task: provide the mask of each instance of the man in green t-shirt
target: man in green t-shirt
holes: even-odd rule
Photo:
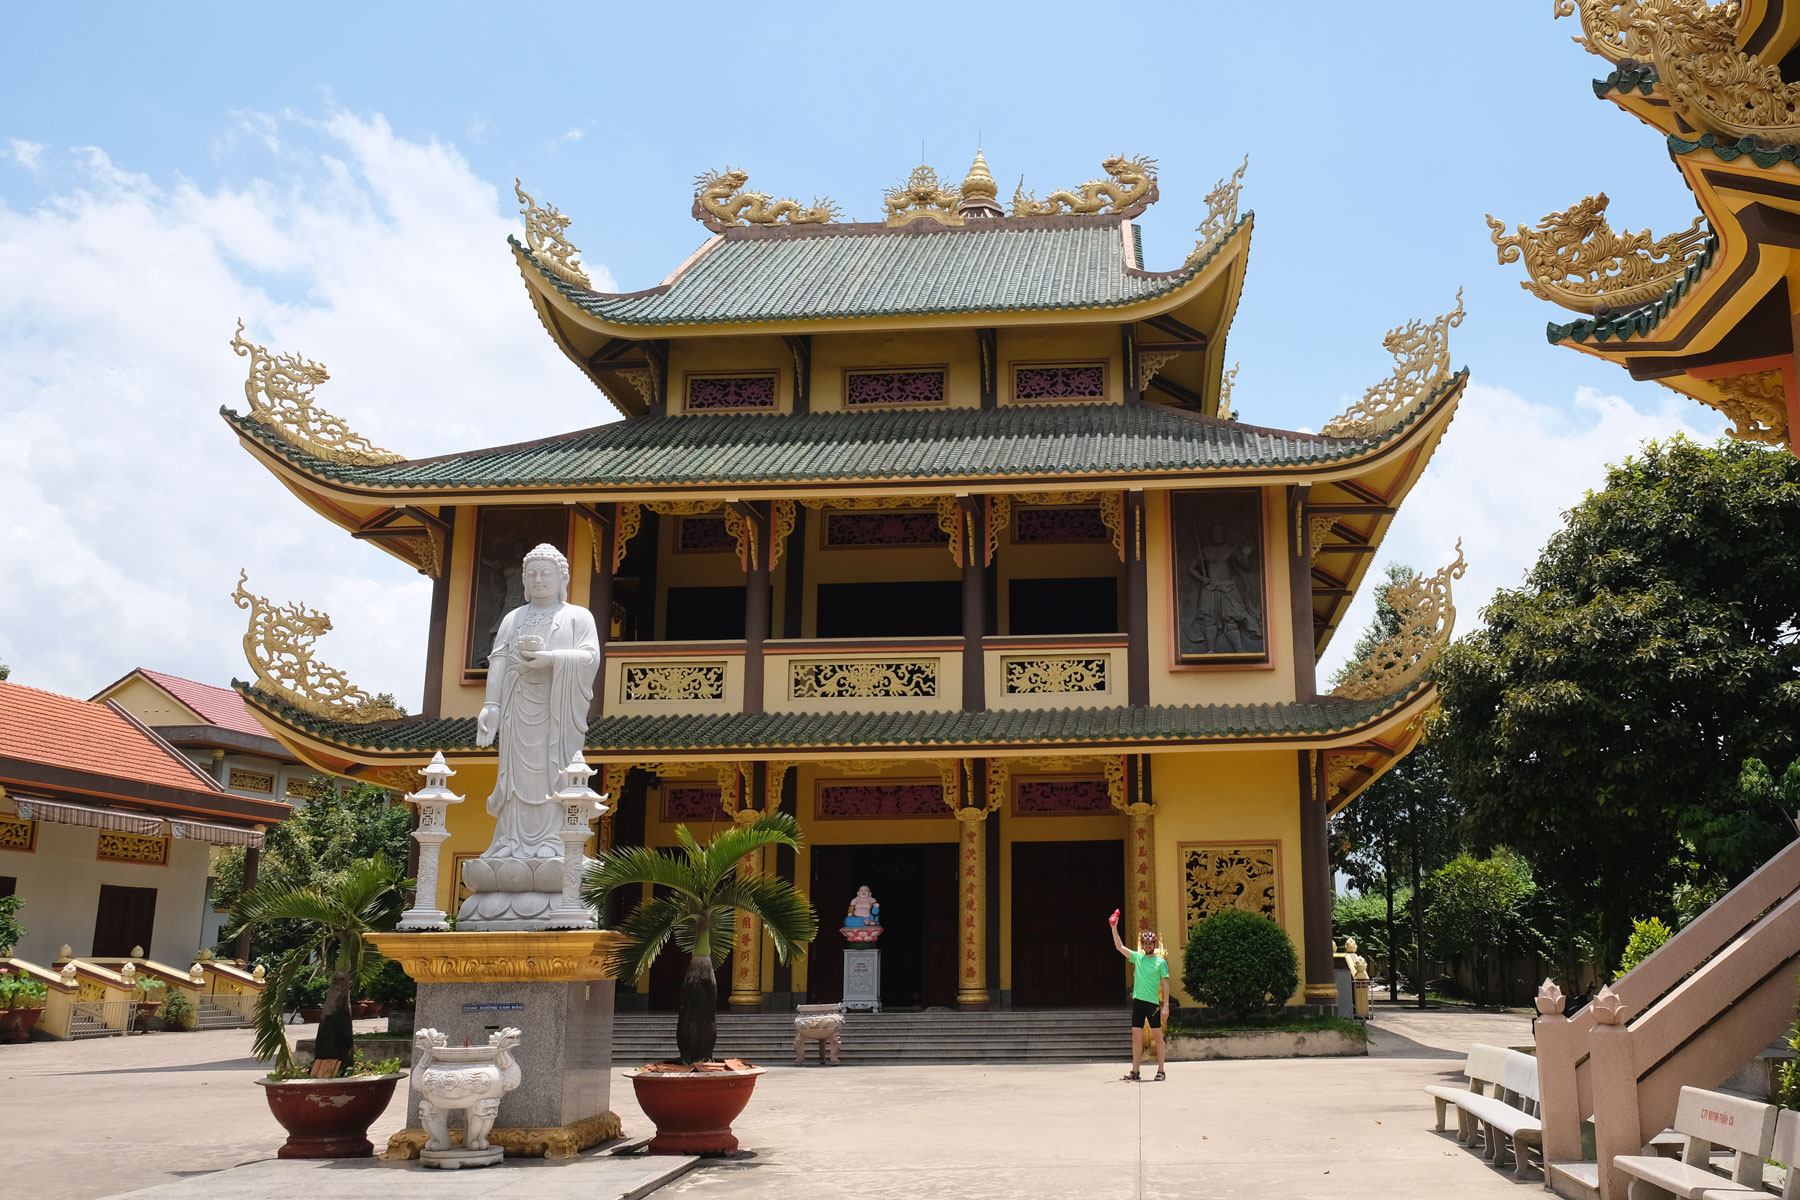
[[[1146,929],[1141,935],[1141,950],[1128,949],[1121,940],[1117,927],[1119,915],[1116,911],[1109,920],[1111,935],[1117,949],[1133,966],[1132,1009],[1133,1040],[1131,1070],[1122,1079],[1134,1082],[1140,1081],[1139,1067],[1143,1054],[1146,1025],[1153,1036],[1158,1069],[1154,1081],[1166,1080],[1164,1036],[1162,1026],[1168,1014],[1169,1002],[1168,980],[1169,968],[1166,958],[1160,954],[1157,935]]]

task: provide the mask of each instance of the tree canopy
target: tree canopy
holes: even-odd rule
[[[1645,448],[1608,472],[1606,485],[1571,510],[1521,587],[1497,593],[1480,628],[1448,649],[1435,665],[1444,705],[1433,730],[1453,793],[1467,810],[1465,832],[1477,846],[1513,846],[1559,903],[1594,915],[1607,959],[1622,947],[1634,917],[1663,910],[1679,886],[1738,882],[1794,835],[1792,825],[1763,790],[1740,784],[1746,759],[1790,763],[1800,746],[1800,459],[1731,440],[1707,446],[1681,438]]]

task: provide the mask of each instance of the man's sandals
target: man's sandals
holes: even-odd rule
[[[1133,1082],[1141,1082],[1141,1076],[1136,1071],[1126,1073],[1121,1078],[1122,1081]],[[1165,1081],[1167,1077],[1165,1070],[1159,1069],[1152,1081]]]

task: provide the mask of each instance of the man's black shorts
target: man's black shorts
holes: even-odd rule
[[[1152,1029],[1161,1029],[1161,1014],[1159,1002],[1147,1001],[1134,998],[1132,1005],[1132,1027],[1139,1028],[1147,1025]]]

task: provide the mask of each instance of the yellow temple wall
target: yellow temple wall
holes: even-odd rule
[[[772,369],[778,373],[776,392],[778,409],[765,411],[791,412],[793,407],[795,359],[778,335],[675,339],[670,341],[668,371],[669,413],[678,415],[686,411],[687,377],[692,374],[747,374]]]
[[[1268,648],[1267,662],[1187,664],[1175,662],[1175,600],[1170,549],[1169,492],[1156,490],[1146,495],[1146,551],[1148,607],[1150,702],[1157,705],[1241,704],[1293,701],[1292,623],[1287,566],[1288,542],[1283,489],[1266,487],[1264,494],[1265,643]]]
[[[1106,366],[1106,401],[1124,402],[1120,337],[1117,325],[1062,328],[1002,328],[997,331],[997,351],[1001,372],[998,381],[998,398],[1001,405],[1013,402],[1013,366],[1020,365],[1104,362]]]
[[[812,388],[809,405],[813,412],[844,410],[846,370],[945,366],[946,407],[980,407],[980,383],[978,349],[975,335],[971,331],[929,332],[849,334],[815,337],[812,348]]]

